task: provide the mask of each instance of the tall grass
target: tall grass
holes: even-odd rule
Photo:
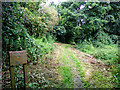
[[[113,74],[114,80],[112,81],[116,83],[116,86],[114,87],[120,87],[120,83],[119,85],[120,81],[120,72],[119,74],[120,70],[120,64],[118,64],[119,57],[118,50],[118,46],[117,44],[113,44],[107,45],[109,44],[104,44],[100,42],[97,41],[93,43],[93,42],[84,41],[83,43],[80,43],[75,46],[75,47],[81,51],[89,54],[92,55],[96,58],[104,62],[105,64],[110,66],[110,69]]]
[[[51,36],[47,37],[49,38],[44,37],[35,39],[34,37],[31,37],[33,40],[36,45],[37,43],[38,48],[39,46],[41,50],[41,53],[40,54],[44,56],[46,54],[50,53],[52,49],[53,50],[54,50],[54,46],[53,42],[54,42]]]
[[[97,45],[95,44],[94,43],[85,41],[86,42],[81,43],[76,45],[75,47],[83,52],[87,53],[94,56],[96,58],[100,60],[105,61],[109,60],[111,64],[117,63],[118,59],[118,45],[117,44],[107,45],[100,43],[102,42],[97,42],[98,45],[98,43],[101,45],[97,46],[99,45],[95,46]]]

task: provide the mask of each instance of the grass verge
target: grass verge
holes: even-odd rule
[[[105,86],[108,87],[120,87],[120,72],[119,74],[120,70],[120,64],[118,64],[119,55],[118,54],[118,46],[117,44],[107,45],[102,44],[102,45],[97,46],[92,43],[88,42],[83,42],[83,43],[76,45],[76,48],[83,52],[87,53],[98,59],[99,59],[99,60],[104,62],[107,67],[108,65],[108,69],[107,70],[113,74],[109,75],[113,77],[110,77],[114,79],[111,79],[109,77],[108,80],[109,82],[113,83],[115,84],[111,86],[111,84],[108,84],[106,85],[107,82],[105,82],[106,80],[105,76],[106,74],[101,76],[100,74],[100,77],[98,79],[99,81],[103,80],[105,80],[101,82],[105,83],[105,84],[104,88]],[[97,72],[95,73],[98,73],[94,75],[96,76],[98,75],[99,77],[99,73]],[[98,82],[99,86],[100,85],[98,81],[95,82]],[[110,79],[111,81],[109,81],[109,79]],[[95,78],[97,77],[92,77]],[[102,80],[99,80],[100,79]]]

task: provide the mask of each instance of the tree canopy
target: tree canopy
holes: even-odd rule
[[[64,26],[66,30],[66,36],[65,34],[66,41],[64,41],[70,43],[71,41],[73,42],[77,42],[77,40],[82,40],[82,41],[86,39],[88,40],[92,38],[93,39],[103,39],[98,37],[101,37],[98,35],[104,35],[102,36],[104,40],[102,42],[106,39],[107,40],[106,43],[108,42],[112,42],[108,40],[113,40],[114,43],[115,42],[116,42],[117,38],[117,37],[119,34],[119,29],[118,31],[119,25],[119,17],[120,17],[119,13],[120,3],[116,3],[98,2],[91,2],[93,3],[85,2],[64,2],[59,5],[58,7],[58,11],[60,14],[61,22],[60,20],[60,25]],[[115,41],[114,40],[112,39],[115,39]],[[99,34],[100,33],[102,34]]]

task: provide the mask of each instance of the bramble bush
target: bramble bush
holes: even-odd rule
[[[47,12],[43,11],[47,8],[42,8],[44,7],[40,4],[43,2],[5,2],[3,3],[2,4],[2,25],[2,57],[3,63],[2,70],[5,71],[9,70],[9,51],[17,51],[26,50],[27,52],[27,57],[28,63],[34,61],[41,60],[40,58],[47,54],[53,50],[53,42],[50,32],[50,26],[51,24],[48,25],[49,21],[53,22],[54,20],[53,21],[51,20],[46,21],[46,18],[48,18],[51,16],[50,12]],[[15,74],[16,78],[14,79],[19,80],[20,78],[21,80],[22,81],[16,83],[17,87],[23,87],[23,78],[22,80],[23,76],[20,74],[16,74],[19,72],[21,72],[20,69],[18,71],[15,67]],[[53,16],[57,15],[53,13],[52,13]],[[56,18],[56,25],[57,23],[57,16]],[[46,12],[48,16],[46,16]],[[21,68],[21,66],[18,67]],[[54,13],[54,10],[53,11]]]
[[[32,60],[36,60],[41,57],[44,53],[48,53],[47,49],[52,49],[51,48],[53,47],[49,45],[48,44],[49,48],[47,48],[44,46],[47,45],[47,42],[52,42],[48,39],[52,37],[50,37],[50,33],[49,28],[51,24],[48,26],[49,21],[46,21],[46,18],[48,18],[51,16],[50,12],[47,12],[43,11],[47,8],[44,8],[41,4],[41,2],[37,3],[33,2],[28,3],[28,2],[23,3],[17,2],[8,2],[6,3],[2,3],[3,10],[2,14],[3,13],[2,21],[3,25],[2,30],[2,43],[3,47],[2,51],[3,57],[3,61],[7,61],[9,65],[9,51],[16,51],[27,50],[28,60],[28,61]],[[32,36],[35,38],[46,38],[46,44],[43,45],[39,43],[38,44],[34,43],[36,41],[30,36]],[[52,10],[53,11],[52,15],[56,16],[56,22],[53,21],[55,20],[48,20],[51,22],[55,22],[53,23],[57,24],[57,18],[56,13],[53,7]],[[43,43],[44,39],[43,41],[41,41],[39,42]],[[48,15],[50,16],[46,16],[46,14]],[[33,8],[30,7],[32,6]],[[46,49],[42,49],[45,48],[46,48]]]

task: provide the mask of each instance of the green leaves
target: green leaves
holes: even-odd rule
[[[58,10],[61,16],[59,17],[61,18],[60,25],[64,26],[66,30],[66,33],[65,38],[67,42],[68,40],[67,36],[68,38],[69,36],[69,40],[74,41],[76,38],[77,36],[77,39],[81,39],[82,41],[86,39],[89,40],[90,37],[94,38],[92,39],[96,38],[95,35],[100,32],[103,31],[107,34],[114,34],[119,35],[116,33],[119,33],[118,26],[119,10],[118,12],[119,4],[120,3],[115,3],[99,2],[88,2],[84,3],[68,2],[63,2],[59,8]],[[78,29],[78,27],[80,28],[82,29]],[[110,41],[109,39],[108,43]],[[81,38],[82,36],[82,40]]]
[[[39,7],[39,4],[36,5],[36,3],[26,3],[28,2],[22,3],[17,2],[13,3],[12,2],[10,3],[2,3],[3,7],[3,19],[2,23],[3,23],[2,39],[3,43],[2,42],[3,48],[3,54],[4,54],[3,58],[4,58],[3,60],[8,62],[9,61],[9,57],[8,53],[4,53],[10,51],[14,51],[27,50],[28,56],[28,62],[33,60],[37,60],[39,58],[43,55],[48,53],[51,50],[52,46],[48,45],[49,46],[45,46],[45,45],[48,41],[47,38],[45,44],[43,45],[40,45],[34,42],[34,40],[29,36],[34,35],[35,37],[39,37],[40,34],[42,38],[42,34],[46,34],[47,30],[48,32],[48,28],[46,22],[47,21],[44,21],[40,20],[44,17],[45,20],[46,18],[45,14],[44,16],[40,16],[38,11]],[[31,11],[31,7],[33,8]],[[39,41],[42,42],[44,41]],[[33,7],[34,6],[36,7]],[[52,14],[53,16],[53,13]]]

